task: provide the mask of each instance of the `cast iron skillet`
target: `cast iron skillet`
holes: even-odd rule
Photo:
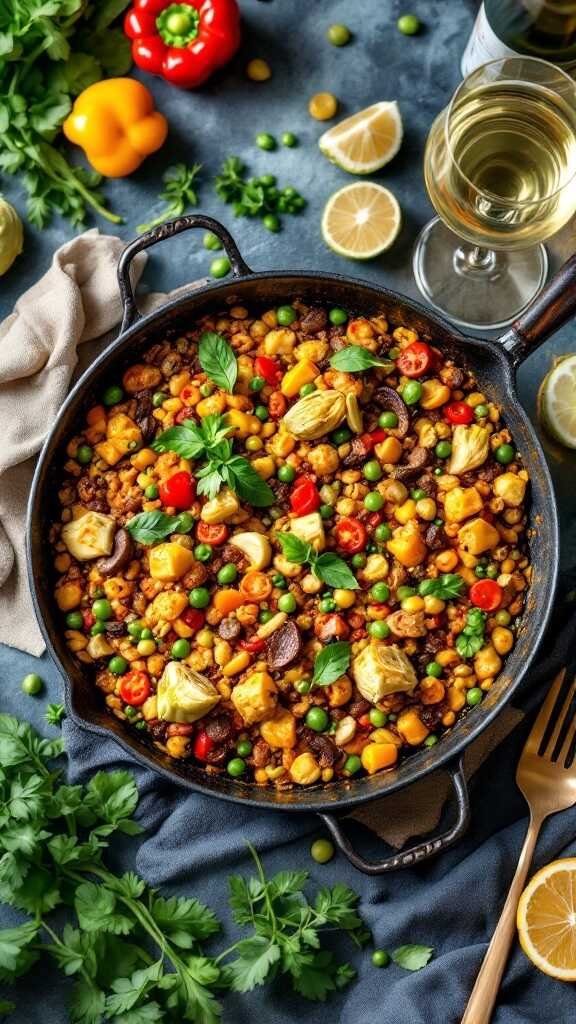
[[[231,235],[221,224],[203,215],[189,215],[165,224],[137,238],[123,251],[118,271],[124,314],[120,334],[82,376],[65,402],[40,455],[29,500],[27,535],[29,580],[38,619],[49,650],[65,678],[67,712],[78,725],[105,738],[111,736],[139,762],[187,788],[227,800],[269,810],[316,812],[321,816],[342,851],[354,865],[368,874],[379,874],[423,860],[455,842],[465,832],[469,819],[469,801],[461,761],[465,748],[489,725],[518,687],[532,661],[550,615],[556,583],[558,558],[558,526],[552,482],[537,436],[515,394],[515,372],[522,360],[576,312],[576,255],[571,258],[536,301],[498,342],[467,337],[422,305],[378,285],[331,273],[271,272],[253,273],[243,260]],[[281,305],[296,296],[307,302],[343,306],[354,313],[370,315],[384,311],[390,322],[414,327],[420,335],[442,345],[449,355],[473,371],[481,387],[499,403],[531,477],[531,527],[530,554],[535,574],[524,623],[504,670],[484,700],[436,746],[411,755],[396,770],[356,780],[339,781],[307,790],[277,792],[218,776],[210,776],[196,766],[172,760],[131,732],[106,711],[101,695],[65,645],[61,618],[54,604],[52,556],[47,539],[50,522],[58,515],[56,499],[58,471],[65,457],[64,448],[86,408],[98,401],[104,387],[121,376],[122,370],[167,329],[183,329],[200,315],[232,301],[253,308]],[[403,788],[442,766],[450,772],[457,802],[456,822],[446,832],[383,860],[367,861],[354,851],[338,817],[355,806]],[[209,229],[219,237],[230,259],[233,277],[223,282],[212,283],[176,298],[143,318],[138,312],[128,272],[136,253],[191,228]]]

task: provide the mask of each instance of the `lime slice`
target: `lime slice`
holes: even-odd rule
[[[321,226],[323,239],[329,247],[339,254],[352,259],[370,259],[388,249],[397,237],[401,224],[401,213],[399,205],[393,194],[383,186],[369,182],[356,182],[341,189],[330,197],[324,210]]]
[[[388,102],[383,101],[375,104],[347,118],[325,132],[319,140],[319,147],[325,156],[344,170],[353,174],[370,174],[384,166],[398,151],[402,141],[403,129],[400,112],[396,101]]]
[[[542,425],[553,438],[562,444],[570,448],[576,449],[576,354],[570,354],[560,359],[543,380],[539,393],[539,408]]]

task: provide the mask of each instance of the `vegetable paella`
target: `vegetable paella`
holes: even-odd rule
[[[68,646],[93,677],[111,712],[171,756],[263,786],[304,786],[391,769],[408,752],[433,745],[491,689],[515,640],[530,580],[525,503],[528,475],[498,408],[442,349],[407,327],[391,328],[385,316],[357,317],[342,308],[308,307],[295,298],[290,305],[258,312],[234,305],[159,340],[107,388],[69,444],[58,494],[62,517],[50,528],[57,575],[55,594]]]

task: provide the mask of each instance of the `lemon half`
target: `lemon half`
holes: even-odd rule
[[[377,103],[345,119],[325,132],[319,140],[319,147],[325,156],[344,170],[353,174],[371,174],[388,163],[399,150],[403,135],[403,127],[400,112],[396,101]]]

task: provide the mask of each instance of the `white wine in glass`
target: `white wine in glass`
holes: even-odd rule
[[[413,264],[417,283],[428,300],[458,323],[477,328],[501,327],[513,320],[541,289],[547,274],[547,256],[542,242],[563,227],[576,211],[576,83],[561,71],[542,60],[514,57],[493,61],[477,69],[460,85],[447,109],[434,121],[426,146],[424,173],[428,194],[439,216],[424,229],[416,246]]]

